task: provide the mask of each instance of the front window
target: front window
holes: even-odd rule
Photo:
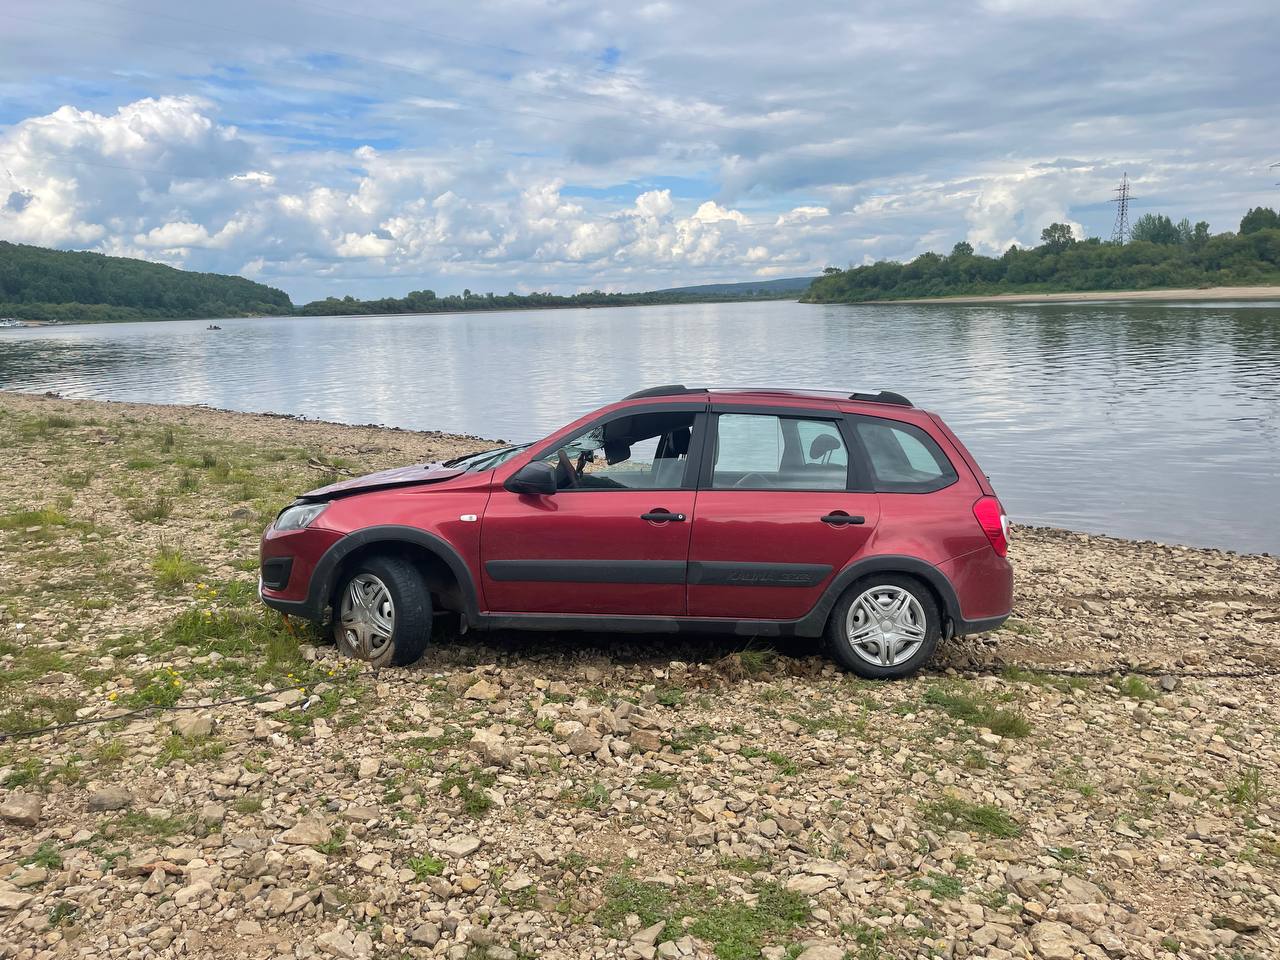
[[[711,487],[716,489],[846,490],[848,485],[848,452],[837,423],[833,421],[751,414],[720,414],[717,420],[717,437]]]
[[[469,473],[476,473],[495,468],[527,448],[531,444],[521,444],[496,449],[488,450],[455,458],[444,462],[443,466],[462,469]]]
[[[672,411],[625,415],[595,426],[573,438],[542,458],[556,470],[557,488],[561,490],[588,489],[679,489],[685,484],[685,470],[692,441],[695,412]]]

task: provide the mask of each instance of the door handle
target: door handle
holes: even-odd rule
[[[678,522],[686,520],[685,514],[681,513],[673,513],[661,508],[641,514],[640,518],[647,521],[656,522],[663,522],[674,521]]]
[[[833,512],[820,518],[822,522],[837,526],[842,525],[860,525],[865,524],[865,517],[861,516],[854,516],[841,512]]]

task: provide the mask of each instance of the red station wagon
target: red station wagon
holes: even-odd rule
[[[674,385],[642,390],[568,425],[540,442],[477,453],[446,462],[394,469],[312,490],[282,511],[261,539],[261,598],[276,610],[332,625],[340,650],[378,664],[407,664],[421,657],[436,613],[456,612],[464,629],[577,629],[655,633],[708,629],[747,637],[824,636],[837,662],[866,678],[906,676],[928,661],[941,637],[993,630],[1009,616],[1012,598],[1007,519],[986,475],[943,421],[892,392],[850,393],[776,389],[707,389]]]

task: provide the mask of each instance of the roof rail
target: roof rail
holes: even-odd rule
[[[885,390],[881,390],[875,393],[855,392],[849,395],[850,400],[865,402],[884,403],[912,407],[913,403],[906,397],[898,393]]]
[[[681,384],[670,384],[643,389],[632,393],[622,398],[623,401],[653,397],[677,395],[700,392],[704,392],[704,388],[689,388]]]

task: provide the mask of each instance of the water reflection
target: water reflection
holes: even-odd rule
[[[448,430],[506,439],[529,439],[638,386],[669,382],[894,388],[944,415],[981,459],[1017,519],[1141,537],[1260,550],[1280,549],[1280,304],[1069,304],[1046,306],[804,306],[788,302],[400,317],[225,320],[211,333],[202,321],[0,331],[0,387],[81,397],[210,405],[245,410],[296,413],[323,419]]]

